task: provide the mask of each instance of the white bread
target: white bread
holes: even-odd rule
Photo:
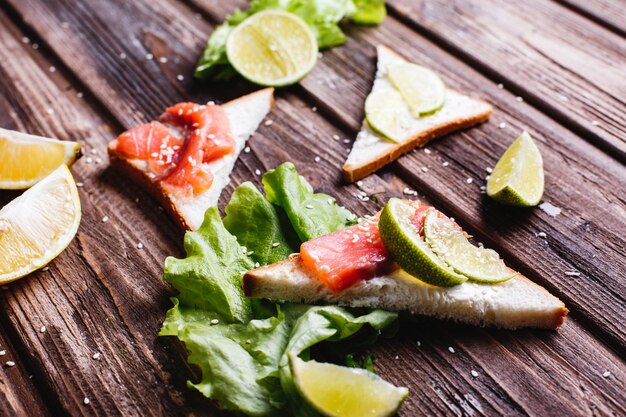
[[[205,211],[210,207],[217,204],[221,192],[229,182],[231,172],[240,153],[244,148],[249,137],[255,132],[259,125],[274,106],[273,89],[268,88],[246,95],[222,105],[229,119],[236,146],[233,153],[224,157],[206,164],[214,176],[214,181],[210,188],[201,194],[190,197],[178,197],[169,193],[157,182],[153,182],[149,175],[146,161],[135,159],[128,159],[123,157],[116,152],[117,140],[112,141],[108,147],[109,157],[111,164],[148,190],[157,198],[180,225],[183,229],[192,230],[198,230],[203,220]]]
[[[287,260],[250,271],[244,275],[243,284],[245,294],[251,297],[312,304],[325,303],[356,307],[379,308],[392,311],[402,311],[481,326],[494,326],[510,329],[529,327],[555,329],[562,324],[568,311],[563,303],[542,287],[519,275],[506,282],[491,285],[468,282],[449,288],[432,287],[401,270],[358,283],[339,293],[334,293],[304,267],[299,255],[293,255]]]
[[[405,138],[397,143],[386,140],[376,133],[364,122],[343,168],[345,178],[351,182],[361,179],[415,148],[423,146],[433,139],[458,130],[470,127],[488,120],[492,112],[492,106],[486,102],[466,96],[447,88],[445,104],[441,109],[432,115],[413,119],[407,130]],[[392,50],[384,46],[377,47],[378,59],[377,71],[372,91],[388,88],[393,88],[386,75],[389,68],[400,63],[407,63],[405,59]]]

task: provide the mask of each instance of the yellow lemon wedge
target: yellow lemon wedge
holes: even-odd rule
[[[70,243],[77,232],[81,217],[81,206],[75,182],[67,166],[63,164],[49,175],[0,210],[0,284],[8,283],[24,276],[46,265],[61,253]]]
[[[80,145],[75,142],[55,140],[0,128],[0,189],[24,189],[32,186],[62,165],[71,165],[80,155]]]

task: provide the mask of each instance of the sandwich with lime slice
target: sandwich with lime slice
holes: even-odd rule
[[[475,325],[514,329],[528,327],[555,329],[561,325],[568,312],[563,303],[543,288],[507,266],[496,251],[472,244],[458,224],[433,207],[417,202],[391,198],[380,214],[364,219],[358,224],[304,243],[300,246],[300,253],[284,261],[250,271],[244,277],[244,292],[251,297],[309,303],[325,303],[356,307],[379,308],[391,311],[402,311]]]

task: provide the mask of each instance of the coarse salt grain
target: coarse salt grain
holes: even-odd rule
[[[13,361],[7,361],[6,364],[8,367],[11,367],[15,366],[15,362]]]
[[[501,83],[500,82],[497,86],[499,89],[503,89],[504,87],[505,86]]]
[[[541,204],[540,203],[539,208],[547,214],[552,217],[555,217],[561,213],[561,209],[560,208],[555,206],[550,203],[546,202],[545,202]]]
[[[594,126],[598,126],[599,124],[599,122],[595,120],[591,121],[591,124]]]
[[[6,355],[6,350],[0,350],[0,356],[2,356]]]
[[[488,167],[485,169],[487,173],[492,173],[493,171],[493,169],[489,167]]]
[[[548,235],[544,232],[540,232],[536,235],[537,237],[546,238],[547,236]]]
[[[271,126],[273,124],[273,120],[269,119],[271,120],[267,120],[264,124],[266,126]]]
[[[507,128],[505,127],[507,126],[505,122],[501,122],[498,127],[501,129]]]
[[[104,223],[108,222],[109,218],[109,217],[105,215],[105,216],[102,217],[102,222]]]
[[[164,64],[168,62],[168,58],[166,57],[160,57],[159,60],[159,62]]]
[[[101,353],[99,352],[97,352],[93,354],[92,357],[95,360],[99,360],[101,356]]]
[[[420,169],[424,172],[428,172],[428,168],[427,167],[423,167]]]
[[[246,146],[244,149],[244,153],[249,153],[251,150],[249,146]]]
[[[279,246],[281,244],[278,242],[276,242],[272,244],[272,247],[275,248]]]
[[[442,166],[446,167],[450,164],[447,162],[448,161],[444,162],[443,161]]]
[[[311,107],[313,108],[311,109],[313,112],[317,112],[317,107],[313,106],[315,107]]]
[[[147,55],[145,56],[147,60],[152,60],[154,57],[152,53],[147,53],[149,54],[145,54]]]
[[[321,158],[318,156],[317,155],[314,159],[315,162],[320,162]]]
[[[516,99],[517,102],[523,102],[523,98],[519,96],[517,96]]]
[[[213,319],[209,322],[213,325],[219,324],[219,320],[217,319]]]
[[[427,154],[431,154],[432,152],[431,150],[426,148],[425,150],[424,148],[424,153]]]
[[[472,377],[476,378],[477,376],[478,378],[478,372],[474,370],[471,370],[471,373]]]
[[[455,353],[455,352],[454,348],[450,346],[451,347],[448,347],[449,352],[451,353]]]
[[[471,184],[473,181],[473,179],[471,178],[467,178],[466,181],[467,184]]]
[[[611,372],[609,371],[605,371],[602,375],[604,378],[608,378],[611,374]]]
[[[579,276],[582,274],[578,271],[565,271],[565,275],[568,276]]]
[[[305,208],[309,209],[313,209],[315,207],[313,206],[309,204],[310,205],[306,205]]]
[[[46,326],[41,326],[40,331],[42,333],[44,333],[46,330]]]
[[[137,243],[136,247],[139,249],[143,249],[143,247],[144,247],[142,243]]]
[[[178,74],[176,77],[178,81],[182,81],[184,80],[184,76],[182,74]]]
[[[256,175],[261,175],[261,171],[258,169],[256,169],[255,172]]]
[[[335,141],[339,141],[340,139],[339,135],[335,135],[337,134],[333,135],[332,137]]]
[[[89,398],[85,397],[83,401],[84,404],[87,405],[91,402],[90,401]]]

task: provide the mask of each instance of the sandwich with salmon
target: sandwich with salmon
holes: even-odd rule
[[[192,230],[198,229],[208,208],[217,204],[220,194],[229,181],[230,174],[239,155],[248,140],[273,107],[273,89],[267,88],[220,105],[211,102],[202,105],[194,103],[179,103],[166,109],[159,119],[124,132],[108,145],[108,151],[111,164],[150,192],[166,209],[183,229]]]
[[[303,243],[298,254],[294,254],[286,260],[249,271],[243,277],[244,294],[251,297],[310,304],[331,304],[354,307],[378,308],[390,311],[402,311],[481,326],[493,326],[510,329],[529,327],[555,329],[562,324],[568,311],[563,303],[542,287],[508,267],[495,251],[471,243],[467,234],[451,219],[432,207],[417,201],[408,201],[392,198],[380,214],[363,219],[357,224]]]

